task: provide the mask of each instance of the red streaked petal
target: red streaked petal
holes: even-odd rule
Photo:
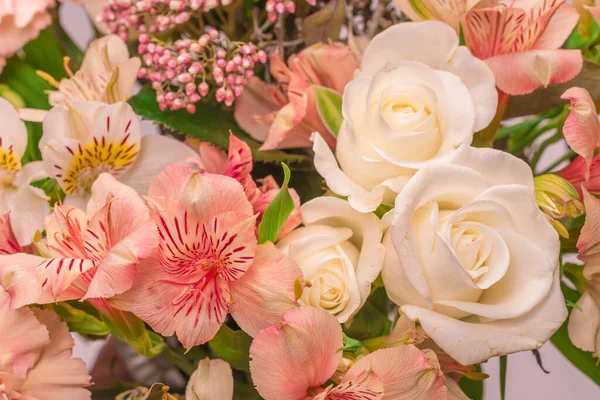
[[[466,43],[475,56],[481,59],[486,59],[490,57],[507,53],[513,50],[520,39],[521,30],[527,16],[524,10],[516,8],[506,8],[494,7],[496,8],[472,9],[465,17],[465,21],[464,30]]]
[[[230,301],[228,283],[213,274],[208,274],[188,289],[180,298],[174,300],[173,304],[175,328],[178,339],[187,350],[195,346],[205,343],[213,338],[223,323],[227,314]]]
[[[51,294],[53,298],[57,299],[60,295],[68,289],[75,279],[76,279],[82,274],[94,267],[93,261],[88,259],[62,258],[51,258],[41,263],[36,269],[37,282],[41,285],[42,289]]]

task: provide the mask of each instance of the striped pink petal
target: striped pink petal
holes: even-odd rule
[[[534,50],[500,55],[484,60],[496,78],[496,85],[502,91],[511,95],[521,95],[529,93],[538,88],[552,84],[567,82],[577,76],[582,67],[583,59],[580,50]]]
[[[10,296],[10,307],[15,309],[30,304],[38,303],[42,292],[36,278],[36,267],[46,260],[44,258],[32,255],[21,253],[0,256],[0,285]]]
[[[95,267],[94,262],[90,259],[60,258],[52,258],[43,262],[37,267],[36,272],[37,281],[41,285],[42,289],[48,293],[56,300],[64,293],[79,276]]]
[[[266,400],[293,400],[304,399],[309,394],[309,390],[318,391],[321,387],[335,373],[342,356],[341,350],[343,337],[341,327],[335,318],[323,310],[310,307],[294,308],[287,312],[282,325],[270,327],[259,332],[252,344],[250,350],[250,369],[254,383],[260,395]]]
[[[587,170],[585,175],[586,179],[589,177],[589,170],[596,147],[600,138],[600,125],[596,108],[593,100],[587,90],[577,87],[573,87],[564,92],[561,98],[570,100],[571,106],[569,115],[564,125],[563,130],[566,141],[573,150],[584,158],[586,162]]]
[[[600,242],[600,200],[591,194],[584,188],[582,188],[584,204],[586,213],[585,222],[576,246],[581,254],[586,255],[589,253],[595,253],[599,250],[598,245]]]

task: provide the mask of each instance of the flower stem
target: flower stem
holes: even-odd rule
[[[509,95],[505,93],[498,90],[498,104],[496,114],[491,122],[487,127],[480,131],[475,134],[473,140],[473,146],[478,147],[493,147],[494,140],[497,132],[499,128],[510,97]]]
[[[176,366],[188,375],[191,375],[196,369],[192,362],[191,362],[183,355],[179,353],[167,345],[164,350],[162,354],[172,362]]]

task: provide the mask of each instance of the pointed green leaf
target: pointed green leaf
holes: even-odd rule
[[[287,219],[294,209],[294,203],[288,189],[288,186],[290,178],[290,171],[287,165],[282,163],[282,166],[284,170],[284,181],[279,192],[268,206],[261,222],[259,232],[259,243],[261,244],[269,241],[274,242],[277,236]]]
[[[595,382],[600,385],[600,369],[597,364],[597,359],[594,358],[591,353],[581,350],[573,345],[569,338],[567,326],[569,320],[566,320],[556,333],[552,336],[551,341],[566,358],[575,366],[589,377]],[[565,299],[573,303],[576,303],[580,296],[579,292],[568,287],[561,283],[561,288]],[[571,309],[569,313],[577,312],[581,312],[575,309]]]
[[[234,120],[232,113],[205,102],[197,103],[197,110],[195,114],[189,114],[186,110],[170,111],[161,111],[156,100],[156,94],[150,86],[146,86],[137,95],[132,97],[129,102],[135,112],[144,118],[162,124],[168,128],[213,144],[224,149],[228,148],[230,131],[248,144],[252,151],[254,160],[259,161],[277,163],[283,162],[292,163],[309,162],[309,157],[303,154],[296,154],[291,152],[275,151],[259,151],[260,143],[254,140],[244,133]]]
[[[95,316],[75,307],[67,302],[62,302],[51,305],[52,309],[57,313],[62,320],[66,322],[71,332],[75,332],[85,336],[90,336],[103,337],[109,334],[110,330],[105,323]]]
[[[218,357],[230,364],[232,368],[243,371],[249,372],[249,350],[252,339],[251,337],[241,330],[234,331],[226,325],[224,323],[213,339],[208,344]]]
[[[313,86],[316,96],[318,113],[322,121],[332,134],[337,137],[343,120],[342,111],[342,96],[332,89],[320,86]]]

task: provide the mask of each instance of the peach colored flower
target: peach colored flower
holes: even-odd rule
[[[557,173],[559,175],[570,182],[578,192],[581,197],[582,195],[582,186],[591,193],[596,194],[600,194],[600,154],[591,159],[589,169],[585,159],[581,156],[576,157],[570,164]]]
[[[91,393],[84,388],[90,386],[91,379],[83,362],[78,359],[71,358],[74,342],[66,325],[52,311],[32,310],[27,308],[13,309],[9,308],[9,294],[0,288],[0,364],[0,398],[4,400],[54,400],[59,399],[82,400],[91,399]]]
[[[237,99],[235,106],[235,119],[241,127],[255,139],[264,143],[260,149],[265,150],[281,148],[298,148],[311,146],[310,135],[315,131],[321,132],[328,144],[334,148],[336,132],[330,132],[321,121],[316,106],[316,98],[312,86],[324,86],[342,94],[345,86],[352,78],[357,66],[356,59],[348,47],[339,43],[325,44],[317,43],[292,56],[286,65],[278,52],[272,53],[270,71],[279,84],[269,85],[257,78],[252,78],[245,87],[242,96]]]
[[[414,20],[437,19],[446,22],[459,32],[459,24],[462,28],[467,46],[475,56],[484,60],[494,73],[497,87],[502,91],[511,95],[520,95],[529,93],[541,86],[569,81],[579,73],[583,60],[580,50],[565,50],[560,48],[577,24],[578,12],[564,0],[539,1],[535,0],[495,0],[484,2],[473,0],[450,0],[444,1],[426,0],[419,2],[420,8],[413,7],[414,3],[408,0],[396,0],[397,5]]]
[[[245,194],[252,205],[255,214],[259,214],[256,222],[258,227],[267,208],[280,190],[279,186],[271,175],[259,180],[259,187],[251,175],[253,168],[253,162],[251,150],[245,142],[230,133],[228,154],[226,154],[217,147],[207,142],[196,142],[192,140],[187,140],[190,146],[197,149],[199,157],[191,160],[204,172],[228,176],[235,179],[243,186]],[[302,218],[300,214],[300,199],[296,191],[290,187],[289,191],[294,201],[295,209],[285,222],[277,237],[281,238],[302,223]]]
[[[433,365],[424,353],[412,345],[408,345],[376,351],[360,359],[352,365],[337,386],[322,387],[336,371],[342,359],[343,336],[341,327],[335,317],[322,310],[311,307],[303,307],[290,310],[285,314],[283,324],[262,330],[255,338],[250,349],[250,368],[253,381],[260,395],[267,400],[333,400],[347,398],[362,400],[384,399],[389,400],[445,400],[450,398],[447,388],[444,384],[442,374],[433,357]]]
[[[199,362],[198,367],[191,375],[186,388],[185,396],[185,400],[231,400],[233,397],[234,383],[231,366],[225,361],[218,359],[210,359],[207,357]]]
[[[18,243],[15,237],[11,227],[9,214],[0,215],[0,254],[13,254],[21,252],[21,248]]]
[[[251,335],[268,326],[278,323],[285,312],[296,305],[294,294],[294,281],[303,282],[301,272],[295,263],[270,244],[258,245],[254,228],[256,216],[241,184],[229,176],[194,172],[188,167],[174,164],[157,176],[150,187],[146,203],[157,226],[160,237],[157,254],[140,265],[140,273],[131,290],[113,300],[115,306],[132,312],[149,324],[154,330],[167,337],[176,333],[180,341],[187,349],[212,339],[223,323],[227,313],[231,314],[241,328]]]
[[[36,38],[42,30],[49,26],[52,22],[52,18],[47,9],[55,6],[55,0],[5,0],[0,3],[0,71],[1,71],[7,59],[17,52],[28,42]]]

